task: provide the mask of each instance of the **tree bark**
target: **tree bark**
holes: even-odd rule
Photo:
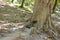
[[[28,22],[32,22],[30,23],[34,25],[34,30],[32,30],[33,35],[34,34],[44,32],[52,32],[50,33],[55,32],[59,33],[60,31],[60,30],[53,25],[51,15],[53,12],[53,8],[54,4],[51,4],[54,2],[51,0],[35,0],[34,11],[33,9],[33,14],[30,21]],[[36,24],[33,23],[34,21],[35,23]],[[52,35],[53,35],[53,34],[52,33]]]
[[[26,0],[22,0],[21,6],[18,6],[22,8],[23,8],[24,2]]]
[[[15,0],[10,1],[13,3],[14,1]]]
[[[34,9],[33,13],[34,13],[32,17],[31,21],[35,21],[33,20],[37,21],[37,24],[35,26],[39,29],[40,29],[46,24],[45,21],[46,23],[51,15],[51,3],[49,3],[53,1],[49,0],[51,1],[47,0],[36,0],[35,2]]]

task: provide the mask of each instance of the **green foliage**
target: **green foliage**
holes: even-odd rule
[[[57,4],[60,5],[59,1]]]
[[[19,4],[23,1],[21,0],[17,0]]]
[[[12,0],[3,0],[6,2],[10,2]]]
[[[29,10],[32,12],[34,3],[34,0],[25,0],[23,4],[23,5],[24,8],[22,9]],[[19,5],[16,5],[20,7],[22,3],[22,0],[14,0],[13,2],[14,4],[18,4]],[[3,0],[6,2],[12,3],[12,0]]]
[[[59,2],[56,4],[60,6],[60,0],[56,0]]]

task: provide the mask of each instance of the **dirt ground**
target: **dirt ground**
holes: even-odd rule
[[[31,29],[27,29],[27,28],[23,31],[21,31],[24,26],[24,25],[26,21],[27,20],[31,17],[32,13],[29,11],[27,11],[21,8],[18,8],[6,6],[1,6],[0,9],[0,40],[60,40],[60,36],[58,39],[56,36],[56,39],[52,38],[51,38],[46,34],[44,33],[36,35],[30,35],[30,34],[32,27]],[[56,26],[60,28],[60,11],[56,11],[56,13],[54,14],[52,14],[53,20],[55,21],[53,21],[55,25]]]

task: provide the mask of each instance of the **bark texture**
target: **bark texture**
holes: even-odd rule
[[[53,25],[51,15],[52,14],[54,10],[53,9],[54,3],[53,5],[53,0],[35,0],[35,3],[33,13],[34,13],[31,18],[30,22],[32,23],[32,22],[36,21],[35,25],[34,23],[35,30],[31,31],[34,33],[32,34],[41,33],[41,31],[44,32],[48,32],[49,34],[50,36],[50,34],[53,35],[55,33],[52,32],[55,32],[59,33],[60,31],[60,30]],[[50,33],[53,33],[53,34],[52,34]]]

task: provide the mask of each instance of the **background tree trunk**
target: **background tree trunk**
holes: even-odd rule
[[[21,6],[18,6],[22,8],[23,8],[24,2],[26,0],[22,0]]]
[[[11,0],[12,4],[14,1],[15,0]]]

